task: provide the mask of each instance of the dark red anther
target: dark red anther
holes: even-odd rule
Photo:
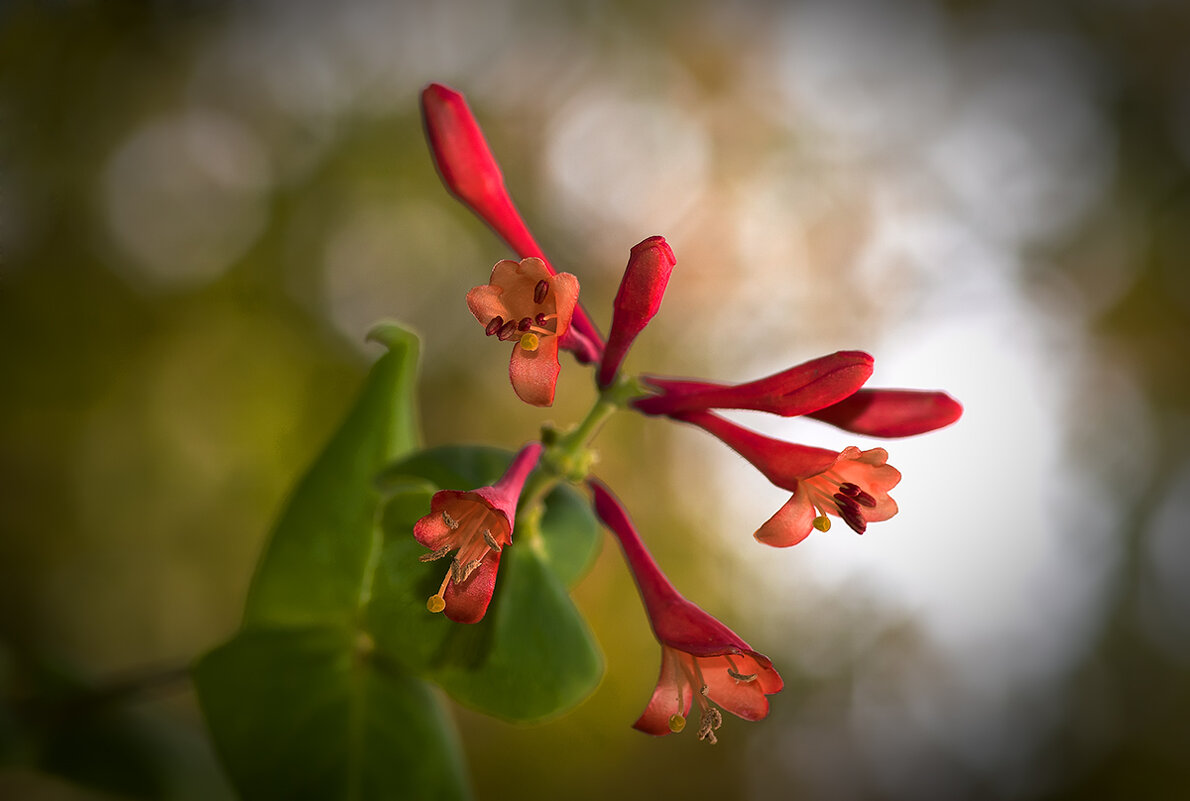
[[[485,328],[485,335],[490,336],[497,334],[501,329],[504,324],[503,318],[499,315],[497,315],[489,322]]]
[[[874,508],[876,506],[876,502],[875,498],[866,492],[861,490],[854,498],[857,503],[870,508]]]
[[[547,321],[544,313],[538,313],[534,319],[535,324],[539,327],[544,327]]]
[[[531,328],[533,324],[533,320],[529,317],[526,316],[519,321],[518,326],[518,330],[522,332],[526,332]]]
[[[841,511],[845,508],[858,511],[856,500],[845,495],[840,492],[833,495],[833,498]]]
[[[542,279],[535,285],[534,292],[534,302],[538,304],[543,303],[548,293],[549,288],[549,284],[546,279]]]
[[[866,530],[866,521],[858,508],[853,505],[846,506],[840,505],[839,509],[840,515],[846,524],[858,534],[863,534]]]
[[[846,482],[838,486],[839,491],[843,494],[849,497],[856,497],[861,491],[857,484]]]
[[[498,333],[498,338],[503,341],[509,339],[517,332],[518,324],[514,319],[504,322]]]

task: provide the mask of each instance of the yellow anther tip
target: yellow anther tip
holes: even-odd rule
[[[674,714],[669,718],[668,723],[669,729],[674,733],[680,732],[685,728],[686,720],[682,715]]]
[[[831,521],[826,515],[821,515],[814,518],[813,523],[814,528],[823,532],[828,531],[831,527]]]
[[[443,611],[445,607],[445,600],[441,595],[435,594],[428,599],[426,605],[429,612],[434,613],[438,613]]]
[[[520,347],[524,350],[531,352],[535,351],[538,349],[540,342],[539,338],[536,333],[528,332],[522,335],[520,339]]]

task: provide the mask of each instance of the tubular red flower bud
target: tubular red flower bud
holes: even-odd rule
[[[517,252],[540,257],[540,250],[512,201],[505,185],[502,173],[475,118],[462,94],[448,87],[438,84],[431,84],[422,91],[421,104],[425,131],[436,167],[447,189],[482,219]]]
[[[858,351],[840,351],[795,366],[767,377],[736,385],[670,379],[648,376],[643,380],[662,393],[635,400],[632,406],[647,414],[673,415],[685,412],[712,409],[744,409],[768,412],[788,417],[804,415],[835,404],[853,394],[868,380],[873,370],[873,358],[866,353]]]
[[[658,311],[676,260],[671,249],[663,237],[653,236],[639,243],[631,249],[628,263],[615,299],[612,324],[598,375],[599,387],[606,387],[613,381],[621,363],[633,341]]]
[[[469,491],[445,490],[435,493],[431,501],[431,512],[416,523],[413,530],[414,538],[431,550],[420,557],[421,561],[434,561],[456,552],[440,588],[426,603],[430,612],[444,612],[449,619],[461,623],[475,623],[482,619],[491,601],[502,551],[511,542],[518,501],[525,482],[539,460],[543,447],[539,442],[528,444],[516,455],[502,478],[494,485]]]
[[[421,107],[426,137],[438,172],[447,190],[477,215],[523,259],[531,257],[541,259],[551,275],[556,272],[533,237],[509,195],[500,169],[479,125],[462,94],[441,84],[432,83],[421,92]],[[581,363],[594,363],[601,357],[603,346],[603,337],[580,305],[574,311],[574,326],[579,337],[564,338],[562,347],[572,351]]]
[[[595,511],[619,542],[638,588],[656,638],[662,647],[661,669],[656,688],[642,716],[633,724],[637,730],[660,736],[683,730],[693,702],[697,702],[700,709],[699,738],[716,742],[715,732],[723,718],[714,704],[743,719],[753,721],[763,719],[769,712],[768,696],[781,690],[784,682],[767,657],[755,651],[725,625],[680,595],[656,565],[620,503],[600,481],[590,478]]]
[[[863,435],[891,438],[911,436],[928,432],[951,424],[959,419],[962,413],[962,406],[945,392],[890,389],[862,389],[850,396],[831,405],[809,413],[809,416],[847,431]]]

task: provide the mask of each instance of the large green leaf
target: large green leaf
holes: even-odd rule
[[[426,598],[435,593],[447,569],[444,563],[420,563],[417,558],[426,550],[412,538],[413,523],[428,511],[432,487],[468,489],[495,483],[508,465],[512,454],[488,448],[458,446],[421,452],[385,471],[388,485],[405,488],[390,499],[383,515],[384,547],[376,573],[366,622],[379,648],[410,670],[440,684],[454,699],[483,712],[514,721],[539,721],[559,715],[581,702],[594,690],[602,676],[604,662],[592,635],[568,596],[567,587],[584,573],[597,553],[601,535],[587,504],[570,487],[560,486],[548,496],[539,536],[518,528],[502,559],[493,602],[482,622],[471,625],[458,624],[426,610]],[[417,480],[432,486],[416,487]]]
[[[247,629],[202,659],[193,672],[200,701],[217,748],[235,786],[244,799],[314,799],[318,800],[400,798],[437,800],[469,798],[456,731],[431,687],[391,666],[364,635],[337,628],[300,629]]]
[[[382,498],[375,486],[375,477],[385,464],[417,447],[419,440],[415,402],[418,343],[416,336],[391,323],[376,327],[369,336],[389,349],[374,365],[361,392],[346,419],[297,486],[274,529],[251,585],[245,615],[245,624],[268,625],[351,624],[362,603],[366,602],[373,560],[378,553],[380,538],[376,523]]]
[[[414,400],[417,342],[412,335],[390,324],[372,332],[389,350],[374,365],[356,402],[337,432],[295,489],[274,530],[250,590],[243,632],[199,661],[193,675],[214,744],[239,792],[247,799],[296,798],[327,799],[411,798],[456,799],[468,796],[457,739],[433,689],[374,648],[371,636],[361,626],[384,539],[379,525],[384,495],[375,482],[382,465],[418,446]]]

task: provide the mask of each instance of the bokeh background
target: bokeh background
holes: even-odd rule
[[[336,424],[376,351],[362,336],[381,317],[402,320],[425,338],[420,396],[427,443],[522,444],[545,422],[574,422],[595,397],[588,372],[565,359],[556,407],[545,411],[519,406],[507,385],[505,348],[482,341],[461,299],[508,251],[440,186],[423,142],[416,97],[429,80],[463,90],[481,120],[519,206],[556,265],[581,277],[585,305],[603,328],[631,244],[665,234],[680,260],[661,312],[630,354],[627,370],[744,381],[836,349],[862,348],[877,356],[873,385],[948,389],[967,407],[959,425],[887,447],[902,473],[899,516],[858,538],[841,525],[788,551],[762,548],[749,535],[785,498],[746,464],[701,431],[624,414],[601,433],[599,473],[622,498],[678,587],[774,659],[788,683],[762,724],[727,719],[713,748],[687,734],[654,740],[629,729],[655,682],[659,653],[612,539],[576,595],[608,657],[601,689],[572,715],[541,727],[517,728],[457,710],[479,798],[1180,799],[1190,794],[1190,262],[1190,6],[1173,0],[1054,2],[551,2],[544,0],[145,2],[7,2],[0,10],[0,738],[0,797],[61,798],[230,798],[183,675],[186,664],[234,631],[254,561],[287,489]],[[867,443],[812,422],[735,415],[769,434],[835,447]],[[34,699],[93,685],[89,703],[69,705],[52,744],[27,735],[51,730]]]

